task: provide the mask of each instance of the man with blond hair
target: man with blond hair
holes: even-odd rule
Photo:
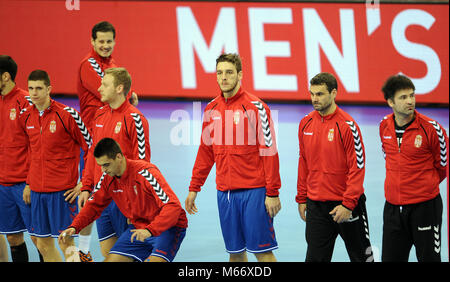
[[[94,116],[92,133],[94,147],[100,139],[108,137],[115,139],[119,144],[123,151],[124,156],[129,159],[136,160],[140,159],[150,161],[149,126],[148,122],[144,115],[127,100],[126,95],[131,87],[131,76],[125,68],[110,68],[106,70],[100,86],[98,90],[101,96],[101,101],[106,104],[98,110]],[[120,211],[113,200],[110,205],[103,211],[101,217],[96,220],[98,235],[103,256],[106,257],[117,239],[127,228],[127,220]],[[83,206],[96,185],[104,176],[99,166],[96,165],[94,156],[89,151],[86,165],[83,171],[82,180],[78,187],[82,190],[79,200],[79,206]]]
[[[82,60],[78,69],[77,90],[80,106],[80,113],[88,129],[92,130],[95,114],[100,107],[104,106],[104,102],[101,101],[101,96],[98,90],[99,86],[107,68],[119,67],[112,55],[116,42],[116,29],[109,21],[102,21],[95,24],[91,30],[90,43],[92,48],[89,53]],[[91,262],[92,258],[89,252],[92,225],[90,225],[80,232],[79,243],[80,253],[80,257],[83,262]],[[128,90],[124,95],[128,95],[129,100],[132,105],[137,106],[138,102],[138,97],[136,93]],[[80,165],[80,173],[84,167],[83,161]]]

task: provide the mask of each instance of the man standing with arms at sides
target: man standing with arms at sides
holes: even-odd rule
[[[156,166],[144,160],[130,160],[125,157],[119,145],[114,139],[104,138],[98,142],[93,153],[96,162],[104,174],[97,187],[79,214],[68,228],[61,233],[58,240],[63,243],[67,237],[74,234],[98,217],[113,199],[131,224],[119,238],[104,261],[108,262],[130,262],[134,260],[143,261],[148,258],[149,262],[172,262],[184,238],[187,226],[187,220],[186,215],[177,197]]]
[[[306,222],[306,238],[308,245],[306,257],[307,262],[316,261],[327,262],[331,261],[335,240],[339,234],[344,241],[351,262],[368,262],[373,260],[370,242],[363,184],[365,171],[365,158],[364,147],[360,130],[354,119],[335,104],[338,86],[335,77],[328,73],[320,73],[310,80],[310,92],[314,111],[305,116],[299,124],[299,146],[300,152],[298,170],[298,177],[296,201],[298,205],[300,217]]]
[[[220,95],[210,102],[205,109],[203,119],[202,138],[194,166],[188,195],[185,202],[186,211],[190,214],[195,214],[198,210],[195,204],[195,200],[213,165],[216,164],[216,180],[220,222],[226,249],[230,256],[230,262],[241,261],[247,261],[246,251],[254,253],[258,261],[277,261],[272,251],[278,247],[273,226],[273,219],[281,208],[278,191],[281,186],[279,171],[279,161],[270,111],[266,104],[258,98],[242,89],[240,82],[242,78],[242,63],[238,54],[222,54],[216,61],[216,72],[218,85],[221,91]]]
[[[104,75],[105,70],[109,68],[118,66],[112,56],[115,45],[116,30],[112,24],[106,21],[95,24],[91,31],[91,42],[92,48],[89,54],[81,62],[78,73],[78,78],[77,91],[80,103],[80,114],[89,130],[93,131],[93,121],[96,111],[104,105],[101,98],[98,88]],[[93,261],[89,252],[89,248],[91,235],[92,225],[89,225],[86,229],[81,231],[79,238],[80,257],[82,261],[87,262]],[[137,106],[138,100],[137,94],[132,91],[124,94],[128,96],[132,105]],[[80,171],[83,170],[84,164],[82,161]]]
[[[25,203],[23,199],[23,194],[25,189],[29,166],[29,147],[27,135],[23,131],[19,123],[19,115],[22,110],[30,105],[28,93],[16,86],[15,79],[17,72],[17,64],[10,56],[4,55],[0,55],[0,90],[1,94],[0,107],[0,191],[0,234],[5,234],[10,246],[12,262],[28,262],[28,251],[23,236],[23,232],[28,230],[30,233],[31,210],[30,206]],[[31,236],[32,241],[36,244],[35,236]]]
[[[77,185],[80,147],[86,152],[91,145],[92,140],[86,128],[77,111],[50,98],[51,87],[49,75],[44,70],[35,70],[28,76],[28,89],[33,105],[22,110],[19,117],[19,122],[28,139],[30,146],[30,166],[26,184],[29,188],[28,195],[24,194],[25,203],[31,203],[31,235],[37,236],[37,246],[45,261],[63,261],[54,243],[53,237],[58,237],[60,232],[70,223],[77,212],[77,205],[68,200],[78,197],[79,190],[73,188]],[[74,240],[71,238],[64,243],[59,245],[66,259],[72,257],[71,250],[75,250]],[[77,252],[74,256],[78,258]]]
[[[132,83],[130,73],[124,68],[110,68],[106,70],[100,86],[98,90],[101,96],[101,102],[106,104],[97,111],[94,120],[94,125],[92,133],[94,147],[102,138],[109,137],[115,139],[120,145],[123,151],[125,157],[136,160],[139,159],[150,161],[149,125],[147,120],[141,112],[129,103],[126,97]],[[96,222],[97,226],[98,235],[103,256],[106,257],[118,238],[128,227],[127,221],[113,200],[110,205],[105,209],[100,217]],[[86,165],[83,173],[82,180],[77,187],[81,189],[82,192],[79,198],[79,206],[82,207],[95,187],[94,186],[105,176],[100,167],[95,164],[95,159],[91,151],[89,151]]]
[[[439,190],[439,184],[446,178],[447,154],[448,147],[447,140],[447,135],[444,129],[439,123],[415,110],[415,86],[410,79],[402,75],[396,75],[388,78],[382,88],[385,99],[394,112],[386,117],[380,122],[379,132],[386,163],[385,195],[386,199],[383,217],[383,228],[382,261],[408,261],[411,247],[415,246],[418,262],[440,262],[441,232],[443,205]]]

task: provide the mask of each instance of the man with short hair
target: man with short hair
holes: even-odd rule
[[[100,86],[98,90],[101,96],[101,102],[106,104],[97,111],[93,120],[94,124],[92,132],[94,145],[102,139],[106,137],[114,138],[120,145],[123,151],[124,156],[130,159],[142,159],[150,162],[149,124],[145,116],[126,99],[126,95],[131,87],[131,76],[125,68],[110,68],[106,70]],[[106,257],[119,236],[127,229],[127,221],[113,200],[110,205],[105,209],[100,217],[96,222],[98,235],[103,256]],[[99,167],[95,163],[95,159],[91,152],[88,153],[86,166],[83,171],[82,179],[78,186],[82,192],[79,198],[79,206],[82,207],[97,184],[104,175]]]
[[[194,215],[198,210],[195,204],[196,195],[201,189],[213,165],[216,164],[216,173],[217,195],[220,222],[226,250],[229,254],[229,262],[247,261],[247,252],[253,253],[259,261],[268,262],[277,260],[272,251],[278,248],[273,225],[273,219],[281,208],[279,193],[281,182],[279,172],[279,161],[274,132],[274,127],[269,107],[260,99],[244,90],[241,86],[241,80],[243,75],[241,59],[238,54],[221,54],[216,61],[216,74],[217,82],[221,92],[217,97],[208,104],[204,111],[202,137],[193,169],[188,195],[185,201],[186,212]]]
[[[92,143],[91,137],[77,111],[50,98],[51,88],[50,79],[46,71],[40,70],[33,70],[28,77],[28,89],[33,105],[22,110],[19,117],[19,122],[28,139],[30,150],[30,166],[26,183],[31,191],[24,197],[25,203],[31,203],[31,228],[30,235],[37,236],[37,246],[45,261],[61,261],[62,259],[54,243],[53,237],[57,237],[61,231],[69,224],[77,212],[77,205],[72,200],[78,196],[79,191],[73,188],[77,185],[78,177],[78,169],[81,147],[86,152]],[[78,253],[72,254],[75,249],[73,238],[69,238],[65,243],[59,245],[67,261],[71,257],[78,258]]]
[[[384,208],[383,223],[382,261],[408,261],[411,247],[415,246],[417,258],[419,262],[441,261],[440,250],[443,205],[439,190],[439,185],[446,177],[448,141],[446,131],[439,123],[415,110],[415,86],[409,78],[403,75],[395,75],[388,78],[382,88],[385,99],[394,112],[384,117],[379,126],[379,134],[386,163],[385,194],[386,200]]]
[[[177,197],[155,165],[143,160],[132,160],[125,157],[119,144],[113,138],[103,138],[97,144],[93,153],[97,164],[101,168],[103,175],[94,192],[78,215],[67,229],[63,231],[59,237],[59,242],[64,242],[67,237],[76,233],[100,216],[103,210],[114,200],[121,211],[129,220],[131,224],[119,238],[106,258],[105,262],[130,262],[134,260],[143,261],[147,259],[151,262],[172,262],[184,238],[187,226],[187,220],[186,215]]]
[[[364,147],[360,129],[352,117],[337,106],[335,102],[338,86],[335,77],[329,73],[319,73],[310,80],[310,92],[314,111],[305,116],[300,122],[298,135],[300,152],[299,157],[297,192],[296,201],[298,205],[300,217],[306,222],[306,238],[308,245],[306,256],[306,262],[316,261],[325,262],[331,261],[335,240],[339,234],[344,241],[351,262],[366,262],[374,261],[370,243],[364,191],[365,158]]]
[[[30,206],[25,203],[23,199],[26,184],[26,180],[29,168],[29,149],[28,138],[19,125],[19,115],[22,110],[31,104],[27,91],[21,89],[16,85],[15,80],[18,68],[16,63],[9,55],[0,55],[0,90],[1,94],[0,105],[0,141],[0,226],[0,234],[5,234],[9,244],[13,262],[28,262],[28,250],[23,235],[24,230],[30,232],[31,210]],[[35,236],[31,236],[32,242],[36,242]]]
[[[113,25],[105,20],[94,25],[91,31],[91,42],[92,48],[89,54],[82,60],[78,73],[78,80],[77,91],[80,102],[80,112],[88,128],[91,129],[94,117],[97,110],[104,105],[101,98],[98,88],[104,75],[105,70],[112,67],[118,67],[118,65],[112,56],[113,51],[116,43],[115,39],[116,35],[116,31]],[[131,91],[132,93],[125,93],[130,100],[131,103],[136,106],[138,102],[137,94]]]
[[[105,104],[101,100],[101,96],[98,89],[106,69],[118,66],[112,55],[116,42],[116,31],[114,26],[110,22],[102,21],[94,25],[91,31],[91,36],[90,40],[92,48],[90,52],[81,62],[78,72],[78,80],[77,89],[80,105],[80,113],[87,126],[90,131],[94,130],[93,124],[96,111]],[[89,225],[86,229],[81,231],[79,238],[80,257],[83,262],[89,262],[93,261],[89,251],[91,237],[92,225]],[[138,101],[138,96],[133,90],[125,93],[133,105],[137,107]],[[80,168],[80,173],[82,172],[85,164],[81,161]]]

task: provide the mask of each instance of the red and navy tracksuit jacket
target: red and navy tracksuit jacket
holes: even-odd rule
[[[92,48],[90,53],[82,60],[78,71],[77,88],[77,92],[80,103],[80,111],[82,118],[89,130],[92,130],[93,122],[97,110],[101,107],[105,105],[101,100],[101,96],[97,89],[101,86],[101,81],[104,75],[104,71],[109,68],[119,67],[112,56],[106,58],[99,56],[93,48]],[[127,98],[130,98],[133,90],[128,93]]]
[[[93,129],[92,133],[93,139],[93,144],[92,148],[95,148],[96,144],[102,139],[106,137],[113,138],[120,146],[125,157],[138,160],[139,159],[150,161],[149,125],[147,120],[143,114],[126,100],[118,109],[112,109],[109,105],[105,105],[97,111],[96,116],[93,121]],[[83,173],[82,180],[83,186],[80,190],[91,192],[99,180],[102,174],[101,167],[98,166],[93,155],[93,149],[88,152],[87,161]]]
[[[439,183],[443,181],[446,177],[447,155],[448,145],[446,141],[447,135],[444,129],[440,124],[428,117],[415,111],[415,119],[405,130],[402,137],[402,141],[400,147],[397,141],[394,117],[393,113],[384,117],[379,126],[379,133],[386,164],[385,193],[386,200],[393,205],[401,205],[412,204],[426,201],[435,198],[439,193]]]
[[[322,116],[316,111],[311,112],[302,119],[299,125],[298,137],[299,141],[299,155],[297,190],[296,202],[305,204],[307,198],[316,201],[342,201],[342,205],[351,210],[357,206],[360,197],[364,191],[363,185],[365,172],[365,151],[360,129],[351,116],[337,107],[335,112],[326,116]]]
[[[41,113],[34,105],[28,107],[22,110],[19,119],[20,124],[23,130],[28,137],[31,151],[29,173],[26,181],[32,191],[37,192],[56,192],[74,188],[77,184],[78,180],[78,168],[80,157],[80,147],[86,152],[92,144],[92,139],[78,112],[74,109],[51,99],[50,106]]]
[[[146,161],[140,160],[132,160],[126,159],[126,169],[123,175],[119,178],[110,176],[104,173],[97,187],[83,208],[73,221],[70,227],[74,227],[77,233],[100,216],[102,212],[110,203],[113,200],[126,218],[138,229],[147,229],[151,232],[152,236],[158,236],[163,232],[175,226],[183,228],[187,228],[187,219],[186,214],[177,197],[156,166]]]
[[[279,159],[276,146],[274,129],[269,107],[257,97],[247,92],[241,88],[232,98],[226,98],[221,94],[209,103],[204,111],[201,142],[198,151],[192,174],[189,191],[200,191],[213,165],[216,165],[216,186],[218,190],[223,191],[238,189],[256,188],[265,187],[267,196],[278,196],[281,185],[279,170]]]
[[[22,110],[32,104],[27,92],[16,86],[6,95],[1,95],[0,106],[0,171],[0,185],[7,186],[11,186],[18,183],[25,182],[28,173],[29,165],[29,144],[27,135],[20,126],[19,121],[19,115]]]

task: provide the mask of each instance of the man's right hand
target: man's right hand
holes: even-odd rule
[[[186,211],[190,214],[194,214],[198,212],[198,210],[195,204],[195,200],[198,192],[190,191],[185,201],[185,207]]]
[[[79,194],[78,199],[78,203],[79,209],[83,208],[85,204],[89,198],[90,194],[91,193],[87,191],[83,191]]]
[[[301,219],[306,222],[306,207],[307,207],[306,203],[302,203],[298,204],[298,209]]]
[[[58,242],[66,243],[65,242],[66,237],[69,237],[75,234],[76,230],[75,228],[71,227],[68,228],[62,232],[61,233],[58,237]]]

